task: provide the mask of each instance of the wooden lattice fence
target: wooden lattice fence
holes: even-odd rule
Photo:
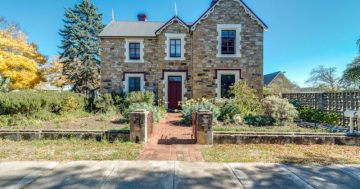
[[[344,111],[349,110],[360,110],[360,92],[342,92],[340,93],[293,93],[283,94],[283,98],[286,98],[290,100],[296,100],[306,107],[310,107],[312,108],[319,109],[326,112],[338,113],[343,116]],[[343,117],[341,121],[346,125],[347,120]]]

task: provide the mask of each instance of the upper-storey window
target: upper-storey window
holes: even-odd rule
[[[140,60],[140,43],[138,42],[134,43],[129,43],[129,54],[130,60]]]
[[[182,33],[179,34],[175,33],[166,33],[165,36],[166,36],[165,47],[165,51],[166,55],[165,60],[185,60],[185,40],[186,34]]]
[[[217,57],[220,58],[237,58],[241,57],[241,34],[240,36],[241,30],[241,24],[218,24],[217,27],[218,36],[217,37],[218,41],[217,46]]]
[[[236,48],[235,44],[236,40],[236,31],[234,30],[222,30],[221,37],[221,53],[224,54],[235,54],[235,50]]]
[[[180,58],[181,56],[181,39],[170,39],[170,57],[173,58]]]
[[[144,39],[125,39],[125,63],[144,63]]]

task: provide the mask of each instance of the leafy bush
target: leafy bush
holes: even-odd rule
[[[145,92],[134,92],[130,93],[126,100],[125,100],[128,105],[130,105],[134,103],[146,103],[152,105],[154,105],[155,100],[155,96],[153,92],[147,91]]]
[[[309,108],[303,108],[303,109],[299,111],[299,118],[305,121],[310,122],[314,122],[326,124],[335,125],[339,124],[339,121],[341,117],[339,114],[335,113],[327,113],[317,109]]]
[[[113,98],[111,94],[110,93],[106,93],[104,94],[103,94],[98,98],[94,101],[95,107],[98,112],[105,113],[114,111],[116,109],[115,107]]]
[[[218,119],[221,121],[224,121],[234,123],[235,121],[235,116],[241,114],[241,108],[237,105],[233,103],[231,102],[233,101],[227,101],[220,109],[220,114]]]
[[[246,82],[236,82],[231,88],[230,92],[233,96],[233,103],[237,105],[237,106],[241,108],[241,114],[244,118],[250,115],[256,115],[260,113],[261,111],[261,105],[260,101],[256,95],[255,96],[255,91],[246,84]]]
[[[288,100],[275,96],[269,96],[262,100],[262,104],[264,112],[265,115],[274,119],[279,123],[277,124],[283,124],[286,122],[292,122],[295,117],[297,117],[298,113],[294,106],[288,102]]]
[[[68,92],[46,91],[34,91],[29,90],[25,91],[19,91],[7,93],[0,93],[0,115],[10,115],[21,114],[29,116],[36,114],[41,111],[46,111],[51,113],[58,114],[69,112],[77,110],[84,110],[85,104],[85,97],[79,94]]]
[[[134,103],[130,105],[129,108],[126,109],[123,115],[125,119],[129,120],[129,116],[131,112],[135,111],[140,109],[145,110],[152,112],[153,116],[153,122],[158,123],[163,115],[161,111],[159,111],[158,107],[155,106],[151,104],[145,103]]]
[[[252,126],[270,126],[275,125],[273,124],[277,121],[271,117],[267,116],[249,116],[245,118],[245,123]]]
[[[192,123],[192,114],[197,111],[202,110],[207,110],[213,113],[213,119],[215,120],[219,117],[220,113],[219,108],[218,108],[209,100],[205,99],[201,99],[197,100],[192,99],[186,101],[181,104],[182,109],[181,111],[182,117],[182,121],[184,124],[191,125]]]

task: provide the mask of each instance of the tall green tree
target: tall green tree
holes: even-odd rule
[[[359,90],[360,88],[360,56],[359,56],[355,58],[351,64],[347,65],[347,67],[343,74],[342,79],[341,77],[341,82],[345,89],[355,89]]]
[[[61,47],[63,50],[60,57],[63,61],[64,66],[62,70],[74,87],[74,91],[83,93],[89,96],[99,89],[100,83],[100,47],[99,40],[97,36],[103,30],[104,26],[102,22],[102,14],[98,14],[96,6],[88,0],[84,0],[79,4],[75,4],[74,8],[65,9],[64,29],[60,30],[60,34],[63,38]]]

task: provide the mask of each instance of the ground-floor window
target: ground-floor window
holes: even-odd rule
[[[232,96],[230,92],[230,88],[235,82],[235,75],[233,74],[222,74],[221,77],[221,98],[230,98]]]
[[[129,85],[129,91],[128,91],[129,93],[134,92],[141,91],[141,78],[139,77],[129,77],[128,83],[129,81],[128,87]]]

